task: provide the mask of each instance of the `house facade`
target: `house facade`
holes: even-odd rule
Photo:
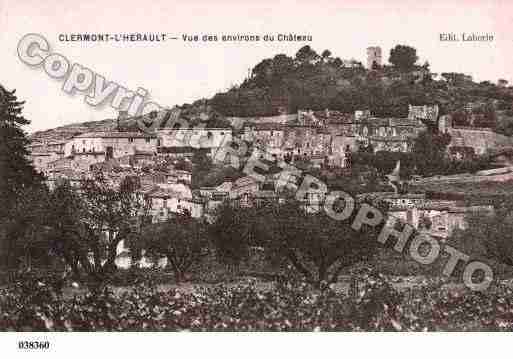
[[[72,156],[80,153],[97,154],[103,153],[106,160],[120,157],[128,155],[134,155],[139,151],[152,152],[156,153],[158,141],[157,136],[141,132],[127,132],[114,131],[110,132],[91,132],[82,134],[75,137],[65,144],[64,150],[65,156]]]

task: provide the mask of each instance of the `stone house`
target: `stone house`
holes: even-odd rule
[[[64,158],[58,159],[47,164],[45,174],[49,175],[55,173],[63,172],[71,170],[78,171],[81,169],[81,165],[71,157],[66,157],[68,158]]]
[[[92,165],[106,161],[106,156],[105,152],[96,151],[94,152],[77,152],[73,154],[69,157],[78,165],[80,170],[84,171],[88,171]]]
[[[245,126],[242,138],[245,141],[252,143],[257,147],[263,149],[280,160],[283,156],[283,147],[285,136],[285,129],[284,125],[275,123],[255,123]]]
[[[29,156],[29,158],[32,162],[36,170],[43,173],[46,171],[49,164],[61,158],[57,153],[51,152],[32,152]]]
[[[203,201],[193,198],[192,193],[180,191],[173,187],[167,188],[157,187],[147,193],[146,192],[146,197],[150,204],[152,218],[154,222],[164,221],[174,214],[182,213],[186,212],[190,213],[193,218],[201,218],[204,213],[204,205]]]
[[[429,234],[435,237],[445,239],[449,237],[456,229],[463,230],[467,228],[467,222],[466,217],[471,214],[481,212],[487,214],[493,213],[493,208],[490,206],[472,206],[466,207],[455,204],[443,203],[448,201],[437,203],[433,201],[432,202],[406,209],[392,209],[389,213],[390,216],[397,218],[411,225],[418,230]]]
[[[65,156],[71,156],[80,153],[98,154],[103,153],[106,160],[127,155],[133,155],[138,151],[152,152],[156,153],[157,149],[157,136],[141,132],[127,132],[113,131],[111,132],[91,132],[82,134],[75,137],[67,143],[64,148]]]
[[[358,131],[356,135],[361,142],[366,145],[371,144],[375,152],[380,151],[405,152],[411,151],[414,139],[418,136],[420,132],[426,129],[425,125],[416,120],[393,118],[370,118],[359,123]]]
[[[245,196],[247,197],[258,192],[260,188],[260,184],[257,180],[250,176],[246,176],[238,179],[234,181],[232,186],[229,191],[229,197],[232,199],[240,198]]]
[[[302,158],[307,159],[311,156],[316,155],[329,155],[331,148],[331,137],[330,133],[320,128],[300,125],[293,125],[286,127],[285,138],[283,148],[286,153],[293,156],[295,158]]]
[[[231,128],[206,128],[198,127],[196,128],[186,128],[170,129],[166,128],[157,130],[158,142],[158,148],[176,148],[209,149],[213,152],[226,143],[232,142],[232,132]]]
[[[356,136],[337,135],[339,136],[333,136],[331,146],[331,154],[328,156],[329,160],[329,165],[336,167],[347,168],[351,166],[351,153],[358,151],[359,147],[359,142]]]
[[[408,120],[424,120],[435,125],[438,118],[439,110],[438,105],[428,105],[416,106],[408,105]]]

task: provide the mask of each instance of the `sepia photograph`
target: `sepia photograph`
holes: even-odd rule
[[[513,328],[513,35],[513,3],[505,0],[392,1],[310,1],[158,0],[143,2],[124,0],[78,2],[21,0],[0,0],[0,341],[16,356],[26,352],[71,355],[71,343],[84,345],[82,353],[110,346],[113,354],[124,345],[124,358],[140,353],[139,348],[186,341],[190,351],[172,353],[196,357],[217,354],[226,343],[237,342],[238,358],[287,343],[303,356],[334,355],[335,349],[301,352],[300,348],[327,339],[346,345],[358,342],[355,356],[393,332],[399,341],[410,331],[420,346],[432,347],[428,334],[467,332],[468,350],[479,333],[510,332]],[[375,357],[385,347],[375,344]],[[294,332],[293,338],[277,332]]]

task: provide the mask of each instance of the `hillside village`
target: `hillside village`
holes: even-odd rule
[[[168,355],[204,358],[211,355],[298,359],[355,352],[359,358],[382,357],[388,350],[394,359],[420,352],[423,357],[478,357],[502,355],[498,332],[513,332],[513,77],[511,35],[513,0],[465,1],[187,1],[133,2],[89,1],[79,4],[56,1],[0,0],[3,72],[0,83],[0,331],[6,332],[6,353],[67,352],[75,356],[133,356]],[[382,343],[383,334],[341,341],[346,332],[445,332],[442,345],[433,341],[443,336],[420,334],[413,340]],[[486,332],[487,342],[466,339],[462,332]],[[109,333],[82,346],[87,332]],[[270,332],[288,332],[276,341]],[[136,339],[123,340],[133,332],[140,332]],[[445,336],[456,333],[449,346]],[[249,334],[232,338],[237,331]]]
[[[267,172],[263,182],[241,172],[226,171],[230,164],[225,155],[221,164],[216,161],[216,156],[234,143],[243,143],[250,149],[240,160],[247,161],[253,150],[261,151],[275,168],[282,162],[316,173],[328,173],[333,178],[352,177],[355,158],[361,152],[410,154],[420,133],[431,132],[448,135],[447,156],[454,164],[485,156],[494,163],[492,168],[472,174],[462,173],[446,177],[438,175],[424,178],[414,173],[403,179],[400,160],[396,164],[391,176],[377,178],[382,191],[366,190],[366,176],[359,178],[363,189],[360,198],[385,201],[390,206],[388,214],[438,238],[446,239],[457,229],[465,229],[467,214],[481,212],[492,213],[494,208],[488,203],[470,203],[461,192],[438,193],[445,183],[506,183],[513,180],[511,161],[513,138],[496,132],[496,117],[483,115],[475,110],[484,104],[468,102],[462,107],[442,114],[438,104],[408,105],[407,116],[377,116],[368,109],[358,109],[351,113],[327,109],[321,110],[299,109],[294,114],[282,108],[277,115],[244,117],[219,114],[216,121],[210,121],[211,113],[203,106],[191,116],[175,108],[140,117],[129,117],[126,112],[120,112],[118,118],[99,123],[76,125],[33,135],[29,155],[37,170],[44,174],[50,189],[65,181],[78,188],[86,179],[101,178],[113,187],[119,186],[125,178],[136,178],[139,192],[149,205],[153,222],[161,222],[178,213],[188,212],[194,218],[209,220],[219,206],[227,201],[236,206],[254,206],[267,201],[282,201],[286,195],[280,187],[280,171]],[[367,49],[367,65],[370,70],[382,67],[381,50],[378,46]],[[324,200],[326,194],[312,188],[303,200],[314,211]],[[156,125],[149,130],[141,125],[141,119],[151,119]],[[177,120],[185,118],[189,126],[177,126]],[[284,105],[279,98],[276,106]]]
[[[489,155],[501,162],[490,171],[470,175],[471,181],[510,181],[513,177],[509,162],[513,139],[495,132],[496,123],[473,110],[480,104],[467,103],[461,111],[442,114],[438,104],[408,105],[408,114],[404,117],[377,117],[370,110],[360,109],[350,113],[327,109],[323,110],[299,109],[296,113],[283,112],[279,115],[251,117],[224,116],[212,126],[207,113],[197,115],[195,126],[176,128],[176,109],[151,114],[158,126],[149,131],[142,126],[137,126],[138,118],[130,118],[124,111],[108,126],[95,128],[76,126],[57,132],[57,139],[34,135],[30,147],[30,157],[37,169],[44,174],[50,189],[67,180],[78,188],[84,180],[100,177],[112,186],[119,186],[125,177],[137,179],[140,194],[151,204],[151,214],[154,222],[164,221],[174,214],[186,211],[196,218],[208,218],[219,205],[227,201],[240,206],[252,206],[265,201],[280,201],[283,197],[276,172],[266,174],[264,183],[244,174],[216,178],[215,183],[203,184],[196,178],[205,176],[205,169],[201,170],[197,160],[215,162],[216,155],[237,140],[242,141],[251,149],[257,149],[266,153],[273,164],[286,163],[315,171],[325,171],[339,177],[350,176],[355,154],[364,149],[372,152],[411,153],[416,139],[422,132],[431,131],[449,135],[451,141],[447,146],[447,156],[454,161],[465,161],[480,156]],[[474,211],[493,211],[490,205],[466,205],[462,198],[430,198],[430,192],[399,191],[389,179],[381,178],[381,182],[389,191],[365,194],[389,202],[391,215],[441,238],[446,238],[457,228],[465,228],[465,214]],[[381,66],[381,50],[376,47],[368,48],[368,67],[373,68]],[[326,194],[314,190],[303,199],[309,206],[321,202]],[[418,186],[436,179],[413,176],[405,181]],[[395,170],[396,181],[401,183],[399,162]],[[230,166],[226,161],[217,165],[217,169]],[[243,162],[249,158],[249,153],[243,156]],[[423,228],[427,220],[430,228]]]
[[[513,88],[504,80],[477,83],[464,73],[431,73],[428,62],[419,66],[415,48],[399,44],[390,51],[389,64],[384,64],[380,46],[368,47],[366,63],[334,57],[327,49],[320,55],[306,45],[292,57],[282,54],[260,61],[244,81],[207,99],[133,116],[121,109],[114,118],[66,125],[26,135],[23,127],[31,123],[22,116],[24,102],[11,90],[0,87],[1,196],[6,202],[0,209],[0,287],[0,304],[7,327],[43,329],[84,328],[182,330],[244,328],[277,329],[334,328],[414,330],[461,328],[512,329],[510,314],[513,267]]]

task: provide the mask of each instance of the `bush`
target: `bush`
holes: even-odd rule
[[[222,285],[206,287],[185,294],[176,290],[160,291],[144,283],[133,286],[131,290],[115,293],[107,287],[101,290],[70,298],[65,298],[55,291],[53,286],[38,280],[23,282],[0,291],[0,329],[21,331],[145,331],[180,331],[185,330],[204,331],[367,331],[513,330],[513,291],[509,288],[500,285],[485,293],[454,292],[444,289],[444,280],[427,280],[422,287],[404,292],[396,291],[390,278],[366,269],[353,275],[358,276],[360,285],[352,297],[326,286],[317,289],[301,282],[279,282],[271,289],[262,289],[253,282],[231,286]]]

